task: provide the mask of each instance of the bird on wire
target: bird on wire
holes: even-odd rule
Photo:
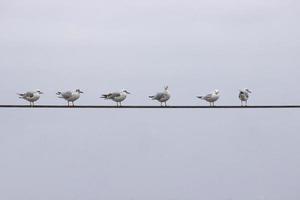
[[[99,98],[102,98],[106,100],[111,100],[117,103],[117,107],[120,106],[122,106],[122,102],[126,99],[128,94],[132,94],[126,90],[122,90],[121,92],[115,92],[104,94]]]
[[[251,95],[249,94],[253,92],[247,88],[244,89],[239,91],[239,98],[241,102],[241,106],[247,106],[248,100],[250,96]],[[245,105],[244,103],[245,101]]]
[[[220,98],[220,94],[219,90],[215,89],[217,90],[215,90],[211,93],[206,95],[207,96],[197,96],[197,98],[199,98],[208,102],[209,102],[210,106],[215,106],[215,102]]]
[[[55,93],[58,95],[58,98],[62,98],[66,100],[68,104],[69,107],[70,105],[70,101],[72,104],[72,106],[74,106],[74,102],[79,99],[81,94],[84,93],[79,89],[74,90],[76,91],[71,91],[59,92]]]
[[[34,106],[35,105],[34,103],[40,99],[40,95],[44,93],[42,92],[38,89],[34,91],[30,91],[23,93],[19,93],[18,92],[19,98],[21,98],[28,101],[30,104],[30,106]]]
[[[167,102],[171,97],[171,95],[168,89],[168,86],[166,86],[163,92],[160,92],[155,95],[149,96],[149,98],[152,98],[150,99],[155,100],[161,103],[161,105],[162,107],[164,102],[165,106],[167,106]]]

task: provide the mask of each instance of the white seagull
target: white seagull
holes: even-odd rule
[[[214,90],[214,92],[212,92],[212,93],[205,96],[198,96],[198,98],[199,98],[208,102],[209,102],[210,106],[215,106],[214,103],[219,99],[220,95],[219,92],[220,94],[219,90]]]
[[[34,91],[30,91],[25,93],[18,93],[19,97],[20,98],[24,99],[28,101],[29,101],[30,105],[30,106],[34,106],[34,102],[40,99],[40,94],[44,94],[38,89]]]
[[[245,102],[245,106],[247,106],[247,103],[250,95],[249,94],[253,92],[251,91],[247,88],[243,89],[245,90],[240,90],[239,94],[239,98],[241,101],[241,106],[243,106],[243,102]]]
[[[167,106],[167,102],[170,98],[171,97],[170,93],[168,89],[168,86],[166,86],[164,92],[157,93],[156,95],[150,96],[148,97],[152,99],[152,100],[156,100],[161,103],[161,107],[162,106],[164,102],[165,106]]]
[[[117,106],[122,106],[122,101],[123,101],[127,98],[127,94],[129,94],[131,93],[126,90],[121,91],[123,92],[114,92],[106,94],[104,94],[99,98],[103,98],[107,100],[111,100],[117,103]]]
[[[80,98],[80,94],[83,93],[80,89],[76,89],[75,91],[58,92],[55,94],[57,94],[59,98],[63,98],[64,99],[68,102],[68,106],[70,106],[70,101],[74,107],[74,101],[75,101]]]

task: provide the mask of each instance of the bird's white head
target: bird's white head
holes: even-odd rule
[[[220,92],[217,88],[215,91],[214,89],[214,94],[218,95]]]
[[[43,91],[42,93],[40,89],[36,89],[35,92],[39,94],[43,94]]]
[[[80,89],[76,89],[76,92],[81,93],[83,93]]]
[[[123,90],[122,92],[128,94],[132,94],[126,90]]]
[[[245,88],[244,91],[246,91],[248,93],[252,93],[252,91],[247,88]]]

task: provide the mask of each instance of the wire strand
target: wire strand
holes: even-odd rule
[[[225,106],[186,106],[182,105],[174,106],[154,106],[136,105],[118,106],[120,107],[115,106],[97,105],[79,105],[75,106],[57,105],[37,105],[33,106],[25,105],[0,105],[0,108],[35,108],[60,109],[58,108],[65,109],[63,108],[80,109],[88,108],[95,109],[281,109],[287,109],[300,108],[300,105],[263,105],[241,106],[233,106],[229,105]]]

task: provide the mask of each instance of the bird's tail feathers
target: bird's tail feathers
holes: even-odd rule
[[[16,94],[20,97],[18,98],[23,98],[24,96],[24,94],[18,93]]]
[[[58,95],[58,98],[65,98],[62,96],[62,92],[57,92],[56,95]]]

